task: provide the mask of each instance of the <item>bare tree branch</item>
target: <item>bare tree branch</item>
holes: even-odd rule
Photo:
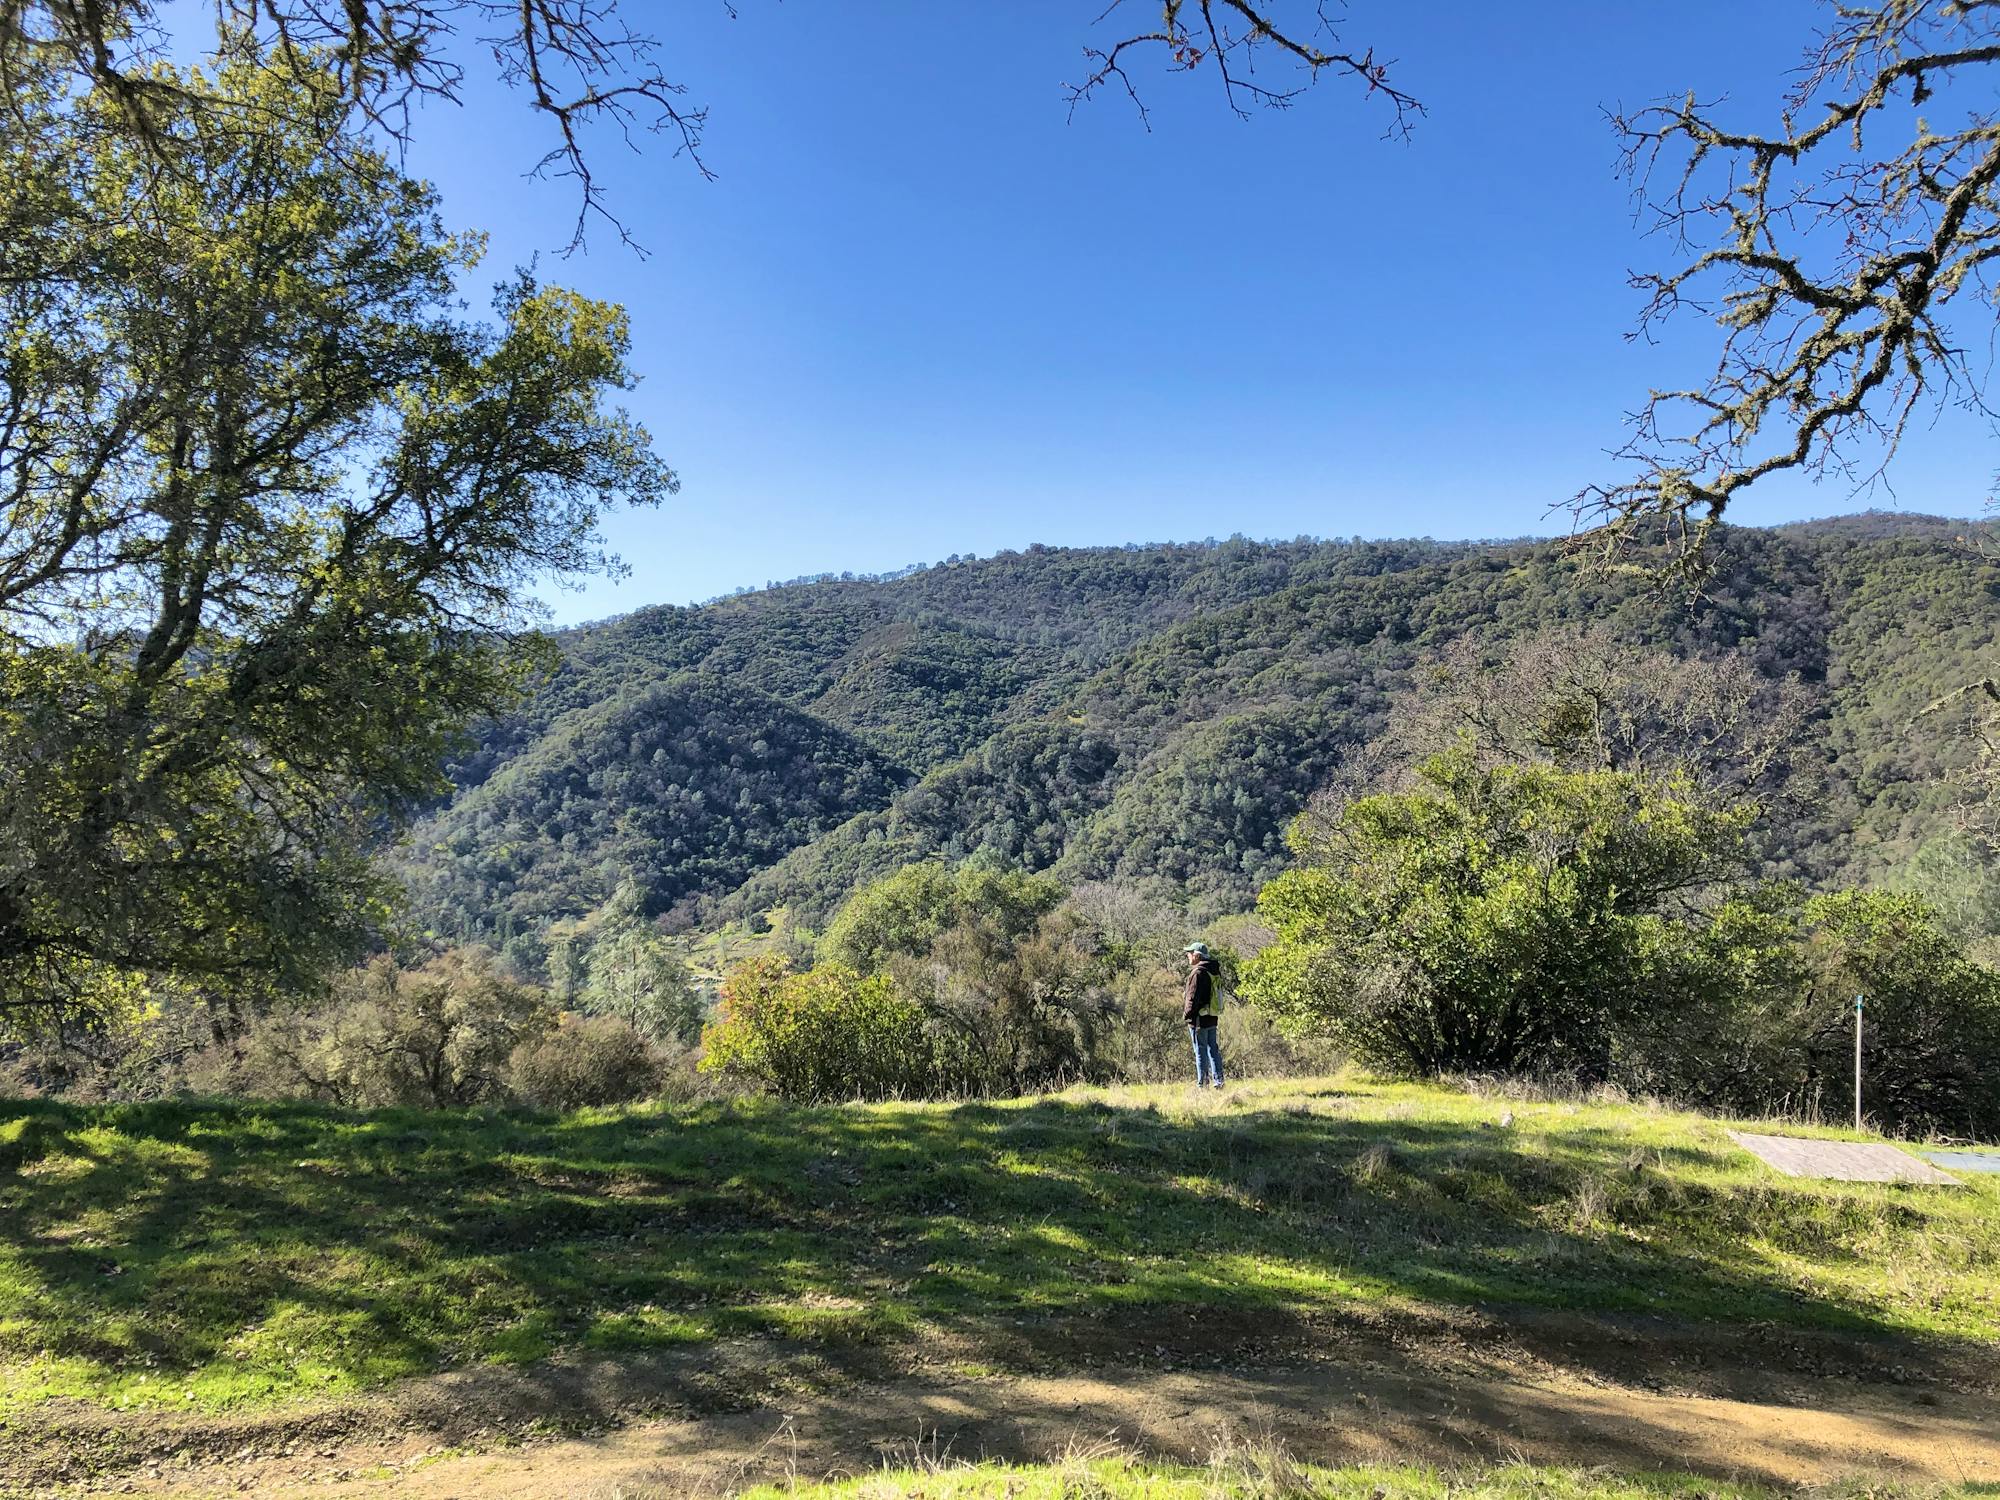
[[[1367,94],[1387,100],[1394,114],[1385,134],[1405,139],[1424,110],[1419,100],[1389,82],[1390,63],[1377,58],[1372,49],[1357,52],[1344,46],[1323,2],[1297,24],[1284,18],[1284,0],[1161,0],[1161,25],[1107,44],[1087,46],[1083,55],[1091,70],[1080,83],[1064,85],[1071,112],[1115,80],[1149,126],[1148,112],[1126,67],[1132,54],[1165,52],[1167,72],[1186,73],[1212,67],[1221,85],[1228,108],[1239,118],[1248,118],[1254,107],[1286,109],[1326,72],[1344,75],[1363,84]],[[1286,86],[1273,88],[1255,80],[1256,64],[1265,53],[1290,62],[1293,70]],[[1098,18],[1100,25],[1120,11],[1125,0],[1114,0]]]
[[[1675,269],[1635,273],[1631,284],[1647,297],[1633,338],[1650,341],[1680,313],[1709,317],[1723,336],[1715,364],[1701,385],[1651,391],[1616,458],[1631,466],[1627,477],[1587,487],[1575,500],[1584,540],[1613,555],[1663,527],[1679,562],[1692,561],[1739,492],[1781,471],[1836,478],[1860,490],[1881,484],[1912,418],[1956,405],[1990,416],[1983,375],[1966,354],[1976,324],[1991,338],[1994,290],[1989,268],[2000,251],[2000,111],[1994,107],[1995,63],[2000,63],[2000,0],[1883,0],[1840,9],[1809,55],[1771,133],[1734,129],[1696,96],[1613,117],[1640,219],[1687,258]]]
[[[530,172],[575,184],[578,210],[565,253],[580,249],[594,220],[643,253],[606,193],[594,157],[605,139],[638,151],[648,136],[664,136],[705,180],[715,177],[704,151],[708,112],[662,64],[662,44],[639,26],[656,11],[642,0],[209,0],[218,54],[271,64],[304,85],[330,76],[337,96],[317,101],[314,112],[329,144],[353,136],[357,118],[381,139],[407,146],[417,103],[461,100],[467,58],[485,52],[497,76],[549,122],[554,138]],[[1213,68],[1229,109],[1241,118],[1256,106],[1284,108],[1327,71],[1356,80],[1392,106],[1391,135],[1406,136],[1423,106],[1389,81],[1389,67],[1371,51],[1344,47],[1322,0],[1294,22],[1282,13],[1298,0],[1163,0],[1161,27],[1085,52],[1093,71],[1083,84],[1065,86],[1072,109],[1113,79],[1147,118],[1126,62],[1156,49],[1171,54],[1170,72]],[[0,0],[0,113],[52,77],[95,87],[115,102],[126,128],[148,143],[169,172],[177,149],[165,123],[220,101],[185,74],[169,76],[155,66],[192,38],[168,35],[166,0]],[[1256,76],[1265,55],[1291,65],[1283,85]],[[1100,24],[1125,3],[1112,0]]]

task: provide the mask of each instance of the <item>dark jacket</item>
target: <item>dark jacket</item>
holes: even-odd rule
[[[1189,970],[1185,988],[1183,1020],[1188,1025],[1215,1025],[1213,999],[1220,972],[1219,966],[1213,958],[1200,958]]]

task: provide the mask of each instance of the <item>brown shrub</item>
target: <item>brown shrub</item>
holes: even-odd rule
[[[622,1018],[566,1016],[554,1031],[526,1039],[513,1049],[508,1063],[508,1081],[513,1092],[529,1104],[553,1110],[622,1103],[649,1096],[660,1087],[662,1063],[643,1037]]]

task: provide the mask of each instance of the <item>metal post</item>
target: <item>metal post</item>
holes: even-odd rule
[[[1858,1133],[1862,1128],[1862,1045],[1864,997],[1858,993],[1855,998],[1854,1102],[1854,1126]]]

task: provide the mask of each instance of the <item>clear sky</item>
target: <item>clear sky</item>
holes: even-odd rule
[[[451,221],[492,231],[491,279],[540,252],[542,275],[630,307],[642,384],[630,402],[684,482],[678,501],[609,523],[631,577],[548,597],[563,622],[815,572],[870,571],[1001,548],[1251,535],[1496,537],[1564,530],[1566,497],[1610,471],[1604,455],[1647,387],[1697,375],[1702,342],[1650,348],[1624,340],[1638,303],[1624,276],[1669,252],[1638,234],[1601,107],[1698,89],[1763,124],[1822,7],[1804,0],[1541,0],[1522,6],[1353,0],[1347,30],[1399,62],[1396,78],[1430,107],[1408,145],[1380,140],[1388,112],[1332,79],[1290,111],[1233,119],[1212,75],[1141,77],[1153,128],[1111,94],[1069,116],[1063,97],[1103,0],[739,0],[733,21],[720,0],[637,0],[634,13],[664,40],[669,67],[710,110],[708,183],[657,140],[639,157],[600,139],[594,161],[648,257],[640,259],[599,226],[585,254],[561,260],[575,206],[570,185],[523,180],[544,138],[525,106],[483,86],[422,116],[412,167],[439,182]],[[1984,428],[1956,414],[1910,439],[1890,495],[1857,496],[1840,484],[1770,486],[1734,518],[1759,522],[1885,505],[1969,515],[1984,502],[1993,463]]]

